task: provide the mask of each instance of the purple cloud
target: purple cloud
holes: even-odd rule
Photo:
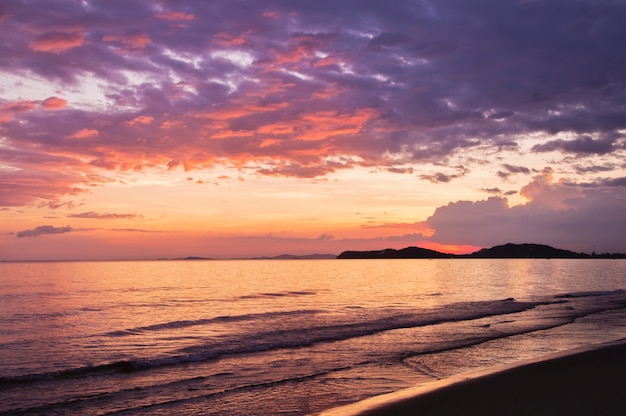
[[[533,146],[532,151],[539,152],[546,152],[558,150],[574,153],[583,154],[604,154],[612,152],[615,139],[616,138],[600,139],[595,140],[588,136],[583,136],[573,140],[556,140]]]
[[[51,234],[59,234],[71,232],[72,228],[68,226],[62,227],[57,227],[46,225],[42,226],[39,226],[34,229],[19,231],[16,234],[17,238],[32,237],[38,237],[42,235]]]
[[[624,150],[626,75],[626,57],[620,46],[626,44],[626,4],[607,0],[546,1],[488,0],[478,4],[462,0],[418,1],[351,0],[310,2],[275,0],[263,1],[161,2],[157,8],[151,2],[51,2],[39,7],[17,0],[3,6],[0,29],[0,71],[6,74],[29,74],[55,86],[53,91],[30,101],[0,101],[0,132],[7,142],[0,156],[20,170],[0,186],[0,205],[17,205],[84,191],[92,184],[107,180],[96,173],[163,166],[197,169],[224,163],[255,168],[258,174],[311,177],[360,166],[378,166],[393,172],[412,172],[411,165],[427,162],[443,162],[472,148],[517,149],[524,136],[568,133],[578,140],[544,139],[532,151],[611,155]],[[67,173],[46,187],[30,181],[30,175],[61,172]],[[82,89],[88,79],[101,87],[95,100],[83,89],[81,99],[69,95]],[[427,179],[445,183],[455,175],[442,174]],[[5,91],[19,87],[19,80],[4,86]]]
[[[549,170],[538,176],[520,192],[531,200],[526,204],[510,207],[506,198],[492,197],[482,201],[458,201],[439,208],[424,222],[435,230],[430,239],[442,244],[471,244],[487,247],[508,242],[540,242],[579,251],[592,252],[594,244],[602,251],[619,251],[625,249],[623,237],[626,232],[626,196],[622,193],[617,192],[611,187],[626,186],[626,182],[623,178],[598,184],[592,188],[570,184],[553,182]]]
[[[86,212],[74,214],[67,215],[68,218],[81,218],[105,220],[112,219],[134,219],[143,217],[142,215],[136,214],[128,214],[106,213],[98,213],[89,211],[91,212]]]

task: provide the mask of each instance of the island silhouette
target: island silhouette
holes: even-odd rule
[[[299,255],[285,254],[269,257],[232,258],[242,260],[301,260],[334,259],[434,259],[457,258],[482,258],[493,259],[502,258],[571,259],[626,259],[626,253],[616,253],[590,254],[555,248],[549,245],[524,243],[520,244],[509,243],[489,248],[485,248],[469,254],[454,254],[413,246],[397,249],[388,248],[381,250],[359,251],[345,251],[338,255],[332,254],[317,254]],[[157,260],[215,260],[209,257],[188,256],[183,258],[160,258]]]
[[[412,246],[400,249],[389,249],[366,251],[344,251],[336,257],[340,259],[427,259],[450,258],[488,258],[492,259],[499,258],[564,259],[605,258],[613,259],[622,258],[626,258],[626,253],[613,253],[593,254],[581,253],[552,247],[548,245],[523,243],[519,244],[508,243],[489,248],[485,248],[470,254],[459,254],[443,253],[438,251]]]

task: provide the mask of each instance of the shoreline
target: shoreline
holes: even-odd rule
[[[571,415],[603,415],[616,414],[616,409],[624,409],[626,405],[623,383],[626,378],[626,338],[616,341],[555,353],[506,365],[459,374],[448,378],[391,393],[369,398],[362,401],[320,412],[320,416],[445,415],[501,415],[552,415],[556,414]]]

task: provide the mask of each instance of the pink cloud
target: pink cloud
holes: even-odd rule
[[[67,100],[55,96],[45,99],[42,103],[42,107],[46,110],[56,110],[65,108],[67,105]]]
[[[223,32],[219,32],[221,33],[214,34],[212,38],[212,43],[213,43],[222,47],[235,47],[244,45],[249,42],[246,37],[251,34],[248,31],[246,34],[240,35],[235,36],[231,34]]]
[[[29,111],[37,107],[35,102],[29,101],[21,101],[15,102],[4,103],[1,110],[16,113]]]
[[[169,129],[182,127],[184,126],[182,122],[178,120],[167,120],[162,123],[160,127],[162,129]]]
[[[62,52],[75,47],[80,46],[84,43],[84,34],[80,32],[49,32],[36,36],[29,44],[30,48],[35,51],[53,52],[57,53]]]
[[[0,24],[2,23],[10,17],[9,11],[2,8],[0,8]]]
[[[282,17],[281,13],[277,11],[264,11],[262,14],[262,16],[268,18],[272,18],[276,19]]]
[[[133,126],[142,125],[146,125],[150,124],[154,121],[154,117],[148,116],[139,116],[127,122],[129,125]]]
[[[0,206],[18,206],[39,205],[44,201],[46,205],[53,209],[58,205],[60,197],[66,195],[76,195],[86,191],[94,184],[106,183],[107,179],[92,173],[93,169],[83,161],[70,155],[48,154],[32,151],[35,149],[11,149],[0,146],[0,159],[10,167],[15,167],[19,169],[10,169],[2,172],[0,176]]]
[[[169,12],[161,12],[154,16],[158,19],[168,20],[175,21],[191,21],[197,18],[194,14],[190,13],[183,12],[177,11],[173,11]]]
[[[14,116],[20,113],[24,113],[32,110],[36,108],[37,104],[32,101],[19,101],[15,102],[6,102],[0,105],[0,123],[5,123],[9,122],[13,120]]]
[[[69,136],[67,136],[67,138],[72,139],[83,139],[96,137],[100,136],[100,132],[98,130],[92,129],[83,129],[81,130],[76,132]]]

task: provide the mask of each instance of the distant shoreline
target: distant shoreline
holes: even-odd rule
[[[138,261],[214,261],[237,260],[319,260],[342,259],[626,259],[626,253],[613,253],[591,254],[574,252],[540,244],[518,244],[508,243],[506,244],[487,248],[468,254],[459,254],[445,253],[423,248],[412,246],[401,249],[390,249],[363,251],[344,251],[338,255],[332,254],[315,254],[301,255],[283,254],[275,256],[216,258],[200,256],[193,256],[169,258],[103,259],[56,259],[0,260],[0,263],[57,262],[93,262]]]

